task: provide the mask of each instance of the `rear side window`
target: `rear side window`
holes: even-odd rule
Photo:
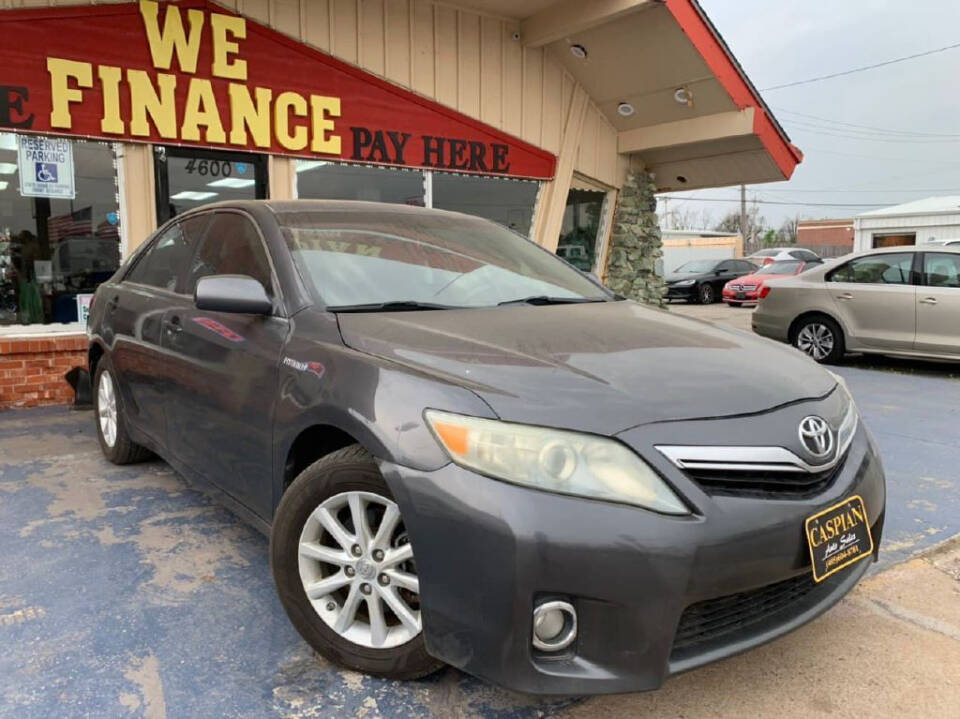
[[[884,253],[861,257],[851,260],[828,275],[827,281],[836,282],[874,284],[910,284],[912,280],[913,253]]]
[[[945,287],[960,288],[960,255],[942,253],[926,253],[924,265],[924,284],[933,287]]]
[[[220,212],[215,214],[200,246],[191,263],[185,289],[186,294],[194,294],[197,281],[205,276],[228,274],[249,276],[261,282],[268,294],[273,295],[270,265],[258,231],[251,220],[241,214]]]
[[[127,281],[138,283],[175,292],[179,274],[189,257],[190,247],[183,235],[180,223],[174,223],[158,237],[126,276]]]

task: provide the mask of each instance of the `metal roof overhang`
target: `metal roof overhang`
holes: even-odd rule
[[[519,19],[521,40],[528,47],[548,47],[583,87],[618,132],[618,152],[637,159],[655,175],[659,190],[689,189],[788,180],[803,156],[788,138],[696,0],[462,0],[458,3]],[[636,108],[633,116],[623,117],[616,108],[624,101]],[[688,105],[677,102],[674,95],[681,87],[692,97]],[[569,51],[572,45],[582,45],[587,51],[587,58],[578,58]]]

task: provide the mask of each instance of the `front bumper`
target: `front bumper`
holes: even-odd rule
[[[665,297],[667,299],[679,299],[692,300],[696,298],[697,284],[686,286],[667,285]]]
[[[868,434],[862,424],[832,485],[812,500],[785,500],[708,496],[663,458],[644,455],[697,509],[690,517],[670,517],[636,508],[541,492],[486,478],[450,464],[434,472],[421,472],[385,462],[380,465],[402,510],[416,555],[427,651],[448,663],[507,688],[530,693],[565,694],[612,693],[655,689],[669,676],[764,643],[811,620],[841,599],[867,571],[869,562],[864,560],[823,581],[776,613],[762,617],[739,630],[676,648],[675,637],[685,610],[698,603],[764,587],[811,573],[803,529],[804,518],[854,493],[863,496],[878,548],[885,500],[884,471]],[[536,603],[552,597],[570,600],[578,611],[579,634],[575,644],[560,657],[545,656],[532,649],[532,612]]]
[[[722,297],[724,302],[734,302],[742,304],[756,304],[758,301],[758,290],[746,291],[734,291],[725,288],[722,292]]]

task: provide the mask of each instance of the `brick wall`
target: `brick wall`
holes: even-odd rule
[[[0,339],[0,409],[72,403],[74,396],[73,390],[64,378],[65,373],[75,366],[86,367],[88,341],[84,334],[57,337]]]

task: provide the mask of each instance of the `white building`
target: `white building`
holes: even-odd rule
[[[854,218],[854,250],[858,251],[880,247],[903,245],[916,245],[960,239],[960,196],[933,197],[863,213]]]
[[[739,234],[704,230],[661,230],[663,257],[657,261],[656,270],[661,275],[672,272],[687,261],[701,259],[730,259],[743,256],[743,241]]]

